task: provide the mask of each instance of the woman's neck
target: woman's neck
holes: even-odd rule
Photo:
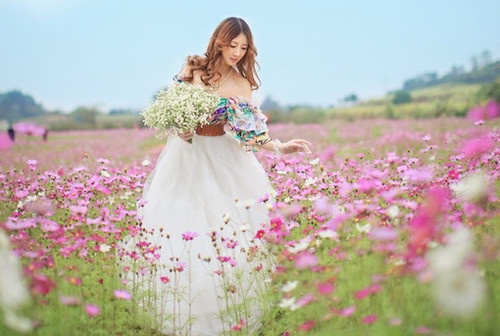
[[[219,66],[218,72],[224,77],[232,70],[232,67],[226,64]]]

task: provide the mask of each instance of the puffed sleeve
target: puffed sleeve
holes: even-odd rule
[[[230,98],[227,102],[227,122],[234,137],[240,141],[247,151],[257,151],[259,146],[263,145],[271,140],[268,134],[268,128],[266,123],[268,119],[259,108],[251,104],[252,103],[240,102],[234,98]]]

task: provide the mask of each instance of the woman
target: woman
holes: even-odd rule
[[[252,91],[258,88],[255,58],[257,54],[250,29],[245,21],[231,16],[220,23],[211,37],[205,56],[187,57],[187,63],[175,79],[193,84],[212,88],[221,98],[210,125],[197,128],[195,133],[184,133],[170,136],[153,172],[147,180],[140,208],[143,229],[151,235],[155,245],[160,248],[158,264],[164,266],[155,277],[168,284],[172,290],[165,290],[162,304],[162,317],[169,316],[162,329],[165,332],[198,335],[217,335],[230,328],[235,319],[241,324],[259,323],[250,321],[258,316],[258,310],[247,302],[246,298],[256,292],[254,280],[242,275],[245,271],[252,239],[261,224],[268,222],[266,201],[271,204],[274,191],[266,173],[252,152],[263,149],[281,154],[309,151],[309,141],[296,139],[283,143],[269,137],[265,116],[252,103]],[[234,305],[239,305],[236,311],[228,312]],[[157,282],[157,293],[163,284]]]

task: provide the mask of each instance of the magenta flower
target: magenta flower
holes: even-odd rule
[[[186,267],[187,266],[186,263],[182,262],[178,262],[174,268],[175,271],[180,272],[184,271],[184,270]]]
[[[376,315],[368,315],[364,317],[362,321],[363,321],[364,324],[372,324],[376,322],[378,318],[378,316]]]
[[[433,332],[433,330],[425,326],[419,326],[415,328],[415,333],[418,334],[432,334]]]
[[[297,258],[295,264],[295,266],[299,269],[311,268],[312,267],[317,266],[318,262],[318,260],[317,256],[309,252],[302,252]]]
[[[373,284],[359,291],[354,293],[354,297],[359,300],[363,299],[368,296],[375,294],[381,291],[381,286],[378,284]]]
[[[297,302],[296,302],[299,307],[301,307],[305,306],[314,301],[315,301],[314,295],[310,293],[306,294],[297,300]]]
[[[196,232],[187,231],[182,234],[182,238],[187,241],[188,241],[192,240],[198,236],[198,233]]]
[[[354,314],[356,310],[356,306],[353,305],[340,310],[336,308],[332,308],[331,310],[333,314],[345,317],[349,317],[353,315]]]
[[[317,285],[317,291],[322,295],[326,295],[331,294],[334,290],[335,292],[335,285],[328,282],[322,282]]]
[[[100,308],[96,305],[92,304],[88,304],[86,305],[85,305],[84,309],[87,314],[90,318],[92,318],[99,315],[100,313]]]
[[[32,277],[32,281],[31,288],[35,293],[45,295],[49,293],[52,289],[56,287],[56,284],[51,280],[44,275],[40,274],[42,275],[33,275]]]
[[[495,144],[494,141],[487,135],[484,134],[468,139],[464,144],[460,152],[467,158],[475,158],[489,152],[494,148]]]
[[[376,228],[372,228],[368,234],[369,237],[374,240],[379,241],[388,241],[393,240],[397,238],[398,234],[393,228],[389,227],[374,227]]]
[[[0,132],[0,150],[6,149],[10,148],[13,144],[13,142],[9,139],[8,135],[4,132]]]
[[[124,290],[114,290],[114,296],[119,299],[126,300],[130,300],[132,297],[130,293]]]

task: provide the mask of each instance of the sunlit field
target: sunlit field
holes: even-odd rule
[[[211,261],[215,286],[220,285],[228,302],[239,302],[223,313],[227,335],[500,335],[499,201],[500,133],[498,119],[475,122],[460,117],[413,120],[368,119],[349,121],[336,120],[323,124],[276,124],[270,126],[271,137],[281,139],[303,138],[313,142],[312,153],[277,156],[271,152],[256,153],[276,189],[275,203],[268,202],[270,217],[248,241],[251,247],[247,251],[248,271],[260,285],[257,298],[248,301],[242,293],[244,283],[227,283],[223,275],[236,269],[231,263],[231,247],[227,244],[224,256]],[[51,132],[45,142],[38,136],[18,135],[14,144],[0,150],[0,335],[160,335],[157,314],[163,314],[182,336],[189,333],[189,325],[179,325],[175,310],[158,312],[152,287],[134,285],[137,279],[152,286],[163,286],[175,301],[183,289],[176,287],[176,279],[183,276],[189,265],[158,267],[155,254],[171,252],[157,249],[147,241],[148,234],[141,229],[136,207],[143,185],[164,145],[150,130],[107,130],[94,131]],[[260,307],[258,321],[249,313],[251,304]],[[196,237],[186,238],[186,246],[196,243]],[[124,244],[132,238],[133,244]]]

